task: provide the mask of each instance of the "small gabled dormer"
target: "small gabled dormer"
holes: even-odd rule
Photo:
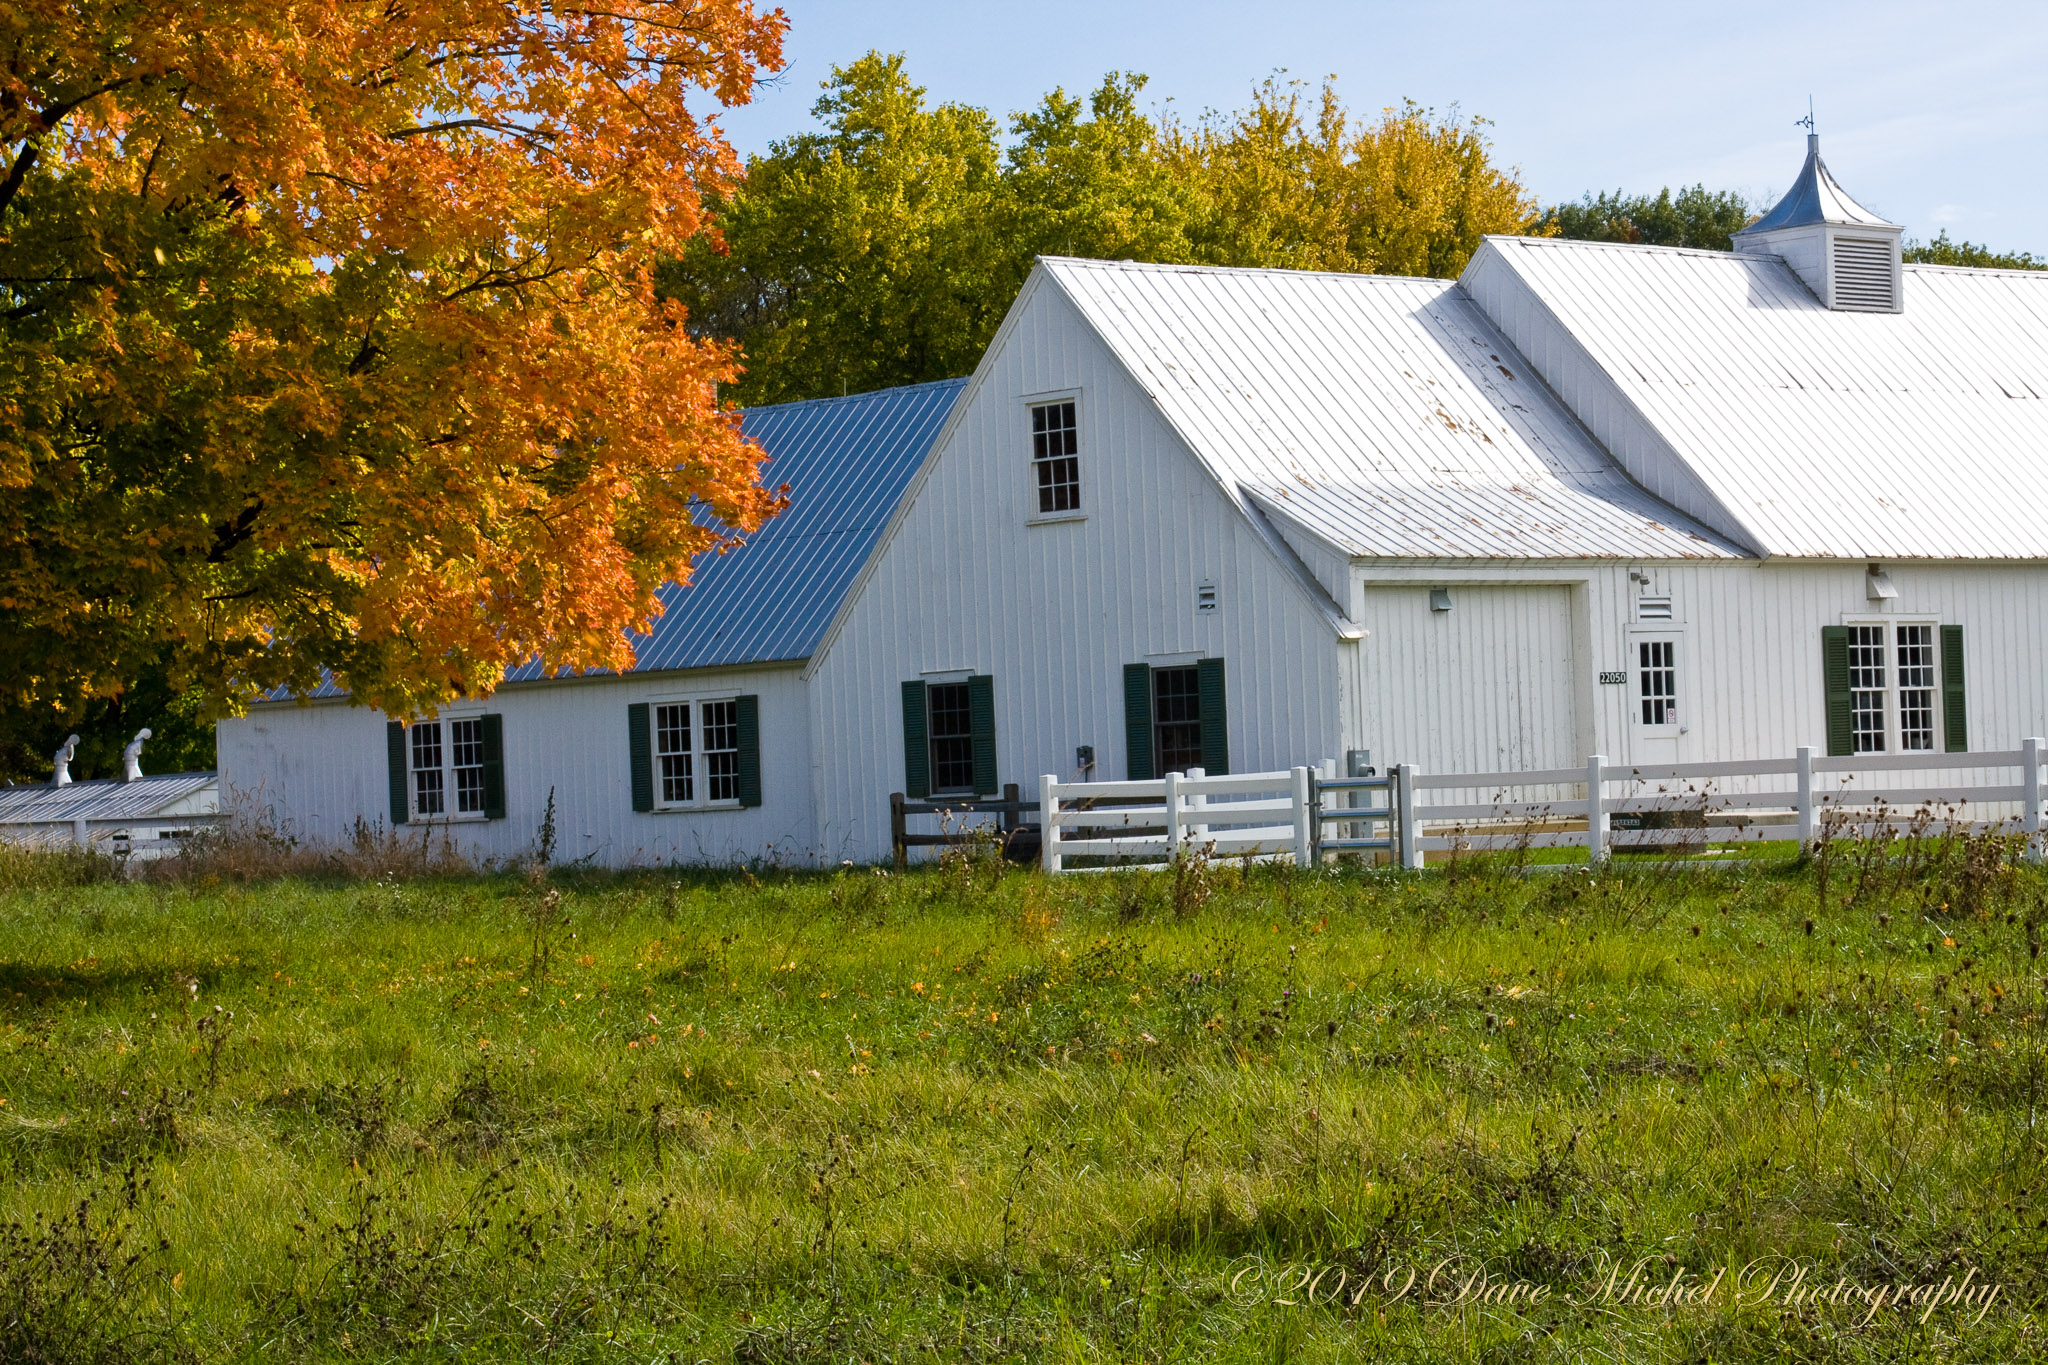
[[[1808,134],[1808,157],[1794,185],[1766,214],[1733,236],[1735,251],[1779,255],[1813,291],[1822,304],[1831,310],[1898,313],[1903,307],[1901,269],[1902,227],[1888,222],[1857,203],[1834,181],[1820,155],[1818,135]]]

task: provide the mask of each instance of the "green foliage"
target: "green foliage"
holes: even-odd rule
[[[1619,190],[1585,195],[1580,202],[1555,205],[1545,208],[1538,231],[1571,239],[1732,250],[1732,235],[1751,219],[1751,209],[1741,194],[1731,191],[1710,191],[1698,184],[1674,193],[1667,187],[1654,196],[1625,194]]]
[[[126,690],[60,711],[46,706],[0,706],[0,782],[48,781],[52,771],[51,756],[70,734],[79,734],[82,740],[70,766],[76,780],[121,775],[123,748],[145,726],[153,732],[142,753],[145,773],[211,770],[215,765],[215,733],[201,688],[174,688],[165,661],[140,661]]]
[[[173,1342],[192,1360],[1255,1360],[2002,1361],[2038,1357],[2048,1246],[2037,1197],[2048,1170],[2037,1136],[2048,1040],[2038,954],[2048,882],[1997,842],[1842,848],[1823,892],[1814,869],[1615,869],[1515,877],[1482,860],[1417,878],[1204,866],[1197,889],[1149,874],[1048,879],[981,858],[919,872],[277,882],[84,885],[0,894],[0,1238],[42,1268],[0,1275],[0,1300],[61,1306],[60,1359]],[[1865,1283],[1976,1272],[2004,1287],[1983,1323],[1899,1313],[1859,1328],[1853,1312],[1473,1306],[1458,1311],[1286,1306],[1231,1294],[1239,1270],[1307,1262],[1366,1272],[1457,1257],[1554,1286],[1585,1285],[1610,1256],[1702,1269],[1780,1254]]]
[[[2029,252],[2003,253],[1966,241],[1951,241],[1945,228],[1926,244],[1911,239],[1903,247],[1903,258],[1908,262],[1940,265],[2013,270],[2048,270],[2048,261]]]
[[[989,113],[960,104],[929,105],[898,57],[873,53],[833,73],[813,111],[823,128],[784,140],[750,162],[745,182],[718,205],[724,245],[701,241],[664,269],[661,287],[687,308],[696,335],[738,342],[747,371],[724,395],[744,405],[829,396],[970,373],[1039,255],[1455,275],[1484,233],[1523,231],[1535,211],[1513,174],[1492,166],[1482,120],[1443,119],[1411,102],[1365,123],[1352,120],[1327,85],[1311,122],[1299,86],[1267,81],[1244,114],[1158,127],[1138,109],[1145,77],[1112,72],[1086,100],[1056,88],[1033,110],[1012,115],[1007,150]]]

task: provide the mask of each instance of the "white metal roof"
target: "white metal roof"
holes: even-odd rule
[[[79,819],[98,821],[184,814],[211,814],[217,810],[218,777],[214,772],[148,775],[135,781],[99,780],[76,782],[61,787],[45,784],[0,786],[0,825],[66,823]]]
[[[2048,273],[1905,266],[1902,314],[1829,311],[1776,256],[1496,236],[1475,257],[1467,278],[1500,260],[1528,295],[1519,300],[1483,291],[1490,308],[1540,307],[1578,343],[1653,431],[1666,452],[1694,476],[1739,524],[1716,523],[1720,531],[1769,555],[1787,557],[2034,559],[2048,552]],[[1654,470],[1631,466],[1646,485],[1665,486]],[[1713,512],[1686,504],[1710,522]]]
[[[1455,282],[1430,279],[1048,259],[1041,263],[1223,484],[1359,557],[1675,558],[1735,556],[1738,550],[1640,489],[1567,412]]]

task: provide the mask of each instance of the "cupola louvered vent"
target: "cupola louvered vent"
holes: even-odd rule
[[[1833,244],[1833,307],[1844,310],[1890,312],[1897,310],[1896,245],[1889,241],[1837,237]]]

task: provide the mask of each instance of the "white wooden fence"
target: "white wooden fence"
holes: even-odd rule
[[[1531,771],[1427,774],[1405,763],[1381,779],[1336,779],[1334,766],[1211,778],[1198,769],[1152,781],[1064,783],[1051,774],[1041,778],[1042,861],[1047,872],[1067,871],[1068,858],[1100,860],[1096,866],[1158,867],[1191,850],[1311,865],[1326,853],[1387,848],[1398,866],[1418,869],[1432,852],[1584,847],[1590,862],[1605,862],[1615,847],[1615,817],[1634,817],[1646,827],[1625,831],[1630,847],[1684,847],[1853,836],[1884,829],[1931,834],[2000,831],[2026,836],[2029,858],[2043,854],[2042,768],[2048,760],[2048,739],[2028,738],[2018,750],[1823,756],[1804,746],[1791,758],[1626,766],[1591,755],[1583,767]],[[1901,774],[1919,775],[1920,785],[1901,785]]]
[[[1066,858],[1109,859],[1104,866],[1139,867],[1167,865],[1179,852],[1203,851],[1214,856],[1244,856],[1309,865],[1315,860],[1314,775],[1306,766],[1284,771],[1209,778],[1200,768],[1150,781],[1063,783],[1051,774],[1041,778],[1041,860],[1046,872],[1085,870],[1065,867]]]
[[[1622,767],[1591,755],[1583,768],[1515,772],[1424,774],[1410,764],[1395,770],[1397,802],[1408,817],[1397,824],[1398,863],[1417,868],[1429,852],[1522,848],[1585,847],[1591,862],[1605,862],[1614,846],[1613,818],[1618,814],[1690,821],[1687,827],[1643,828],[1626,833],[1631,846],[1691,846],[1794,839],[1807,846],[1822,837],[1870,834],[1881,828],[1932,833],[1998,830],[2027,835],[2029,857],[2041,853],[2043,761],[2048,761],[2048,740],[2028,738],[2019,750],[1823,756],[1804,746],[1792,758]],[[1920,785],[1898,785],[1908,773],[1928,775]]]

